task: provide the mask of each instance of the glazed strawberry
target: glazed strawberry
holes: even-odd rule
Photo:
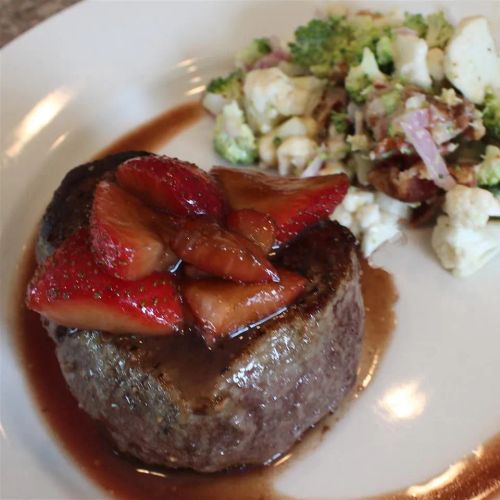
[[[179,260],[169,247],[169,240],[175,233],[175,228],[169,228],[169,221],[145,206],[141,201],[118,186],[102,180],[96,187],[90,218],[92,245],[96,260],[115,276],[127,280],[135,280],[148,275],[155,271],[165,270]]]
[[[182,327],[182,308],[173,279],[169,273],[155,273],[137,281],[125,282],[105,272],[94,261],[90,245],[90,236],[87,229],[81,229],[65,241],[47,261],[38,269],[28,287],[26,302],[28,307],[60,325],[85,329],[96,329],[118,334],[133,333],[144,335],[170,334]]]
[[[273,222],[269,216],[251,209],[243,209],[230,212],[226,219],[226,226],[232,231],[244,236],[257,245],[267,254],[271,250],[275,240],[275,227]]]
[[[165,210],[174,215],[185,216],[198,216],[205,215],[221,219],[223,212],[223,200],[218,186],[210,176],[194,164],[165,156],[151,156],[133,158],[125,162],[118,168],[116,176],[120,185],[141,198],[150,205]]]
[[[187,281],[183,287],[184,297],[207,344],[212,345],[217,341],[243,328],[248,327],[289,305],[298,297],[305,288],[306,280],[298,274],[285,270],[279,270],[280,278],[280,283],[250,284],[240,284],[217,279],[208,279]]]
[[[223,188],[230,207],[234,210],[250,208],[269,215],[276,225],[276,239],[280,244],[291,239],[308,226],[328,217],[342,200],[346,193],[349,184],[347,176],[343,174],[304,178],[290,178],[270,176],[255,172],[220,167],[212,170],[211,174],[219,181]]]
[[[171,246],[175,253],[184,261],[209,274],[237,281],[250,283],[261,282],[280,281],[274,268],[260,248],[244,237],[224,229],[215,222],[202,218],[188,220],[172,241]]]

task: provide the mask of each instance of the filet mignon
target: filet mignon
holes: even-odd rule
[[[52,324],[45,324],[56,343],[57,356],[66,381],[83,409],[106,426],[121,451],[148,463],[211,472],[242,465],[266,463],[288,450],[301,435],[327,413],[335,410],[354,383],[359,359],[363,327],[363,306],[359,280],[359,265],[354,237],[348,230],[333,222],[323,222],[305,231],[280,251],[275,260],[285,268],[297,271],[309,279],[308,289],[302,299],[284,312],[236,338],[225,340],[210,351],[200,337],[189,331],[179,336],[149,338],[110,335],[103,332],[70,329]],[[86,224],[92,192],[99,176],[110,175],[118,164],[137,153],[125,153],[83,166],[70,172],[56,193],[45,214],[38,242],[38,256],[42,260],[78,226]],[[72,200],[70,210],[65,207],[67,200]]]

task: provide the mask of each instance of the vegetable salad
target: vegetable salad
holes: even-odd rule
[[[351,14],[346,12],[325,15],[297,28],[291,41],[287,45],[274,37],[257,38],[236,54],[235,70],[208,83],[203,102],[205,108],[215,116],[214,149],[222,158],[234,165],[257,165],[281,175],[306,177],[344,172],[351,178],[350,191],[331,217],[351,229],[359,240],[363,253],[368,256],[385,242],[398,237],[404,224],[417,225],[433,224],[432,245],[442,265],[459,277],[471,274],[500,252],[500,225],[494,219],[500,216],[500,60],[490,26],[484,16],[468,17],[453,26],[441,11],[426,16],[396,11],[386,14],[363,11]]]

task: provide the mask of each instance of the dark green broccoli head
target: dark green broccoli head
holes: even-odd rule
[[[226,77],[222,77],[216,78],[209,82],[206,90],[210,93],[219,94],[229,100],[237,100],[241,98],[242,94],[243,77],[244,75],[243,71],[238,70],[233,72]]]
[[[343,134],[347,132],[349,125],[349,121],[347,113],[332,111],[330,118],[331,123],[335,128],[337,132]]]
[[[427,30],[427,24],[425,19],[422,14],[413,14],[406,12],[404,19],[404,26],[414,30],[419,37],[425,37]]]
[[[325,77],[331,73],[335,66],[340,64],[355,65],[359,64],[363,55],[363,50],[366,46],[376,53],[376,46],[381,38],[388,35],[389,29],[376,26],[370,16],[358,15],[348,19],[344,16],[331,16],[326,19],[314,19],[304,26],[299,27],[295,33],[295,40],[289,44],[292,57],[294,63],[307,68],[316,76]],[[388,54],[383,54],[389,59]]]

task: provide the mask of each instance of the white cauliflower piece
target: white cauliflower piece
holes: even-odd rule
[[[489,29],[487,20],[481,16],[464,18],[458,25],[445,50],[444,63],[445,74],[449,81],[469,99],[476,104],[483,104],[487,87],[500,89],[500,58],[497,53],[494,39]]]
[[[427,64],[428,47],[426,41],[412,34],[397,34],[394,41],[394,57],[395,71],[396,75],[407,81],[423,88],[430,88],[432,83]]]
[[[350,169],[345,166],[342,162],[335,160],[330,159],[325,161],[321,169],[317,175],[330,175],[342,173],[347,175],[351,180],[354,176],[354,172]]]
[[[403,215],[407,216],[409,209],[408,205],[397,200],[386,201],[381,193],[374,193],[351,186],[344,199],[331,216],[332,220],[336,220],[341,224],[349,228],[360,242],[362,252],[366,256],[370,255],[385,242],[393,239],[401,233],[399,222]]]
[[[451,271],[456,277],[464,277],[472,274],[482,267],[500,252],[500,226],[494,227],[490,224],[483,228],[461,226],[454,224],[448,216],[440,216],[433,231],[431,244],[444,268]]]
[[[283,123],[274,130],[274,135],[282,139],[291,136],[303,136],[312,138],[316,135],[318,126],[316,121],[310,117],[302,117],[294,116]]]
[[[479,188],[472,188],[459,185],[447,192],[444,209],[447,214],[439,217],[432,235],[432,246],[443,266],[455,275],[460,277],[470,275],[482,267],[500,251],[500,226],[488,221],[490,216],[500,216],[500,202],[494,198],[490,192]]]
[[[279,175],[289,175],[287,174],[299,175],[313,158],[317,155],[318,150],[318,146],[315,141],[307,137],[294,136],[285,138],[277,149],[278,167]]]
[[[258,139],[258,151],[260,162],[263,167],[275,167],[277,164],[277,149],[275,141],[275,137],[273,133],[269,133],[264,135]]]
[[[277,149],[285,138],[295,136],[302,136],[312,138],[316,135],[318,126],[316,121],[310,117],[298,117],[296,116],[289,119],[271,131],[261,137],[258,144],[261,163],[264,167],[274,167],[278,165]]]
[[[444,79],[445,75],[444,70],[444,51],[436,46],[428,51],[427,58],[427,64],[430,76],[435,81],[440,82]]]
[[[447,192],[444,207],[444,211],[447,213],[453,224],[465,227],[485,227],[490,216],[500,216],[500,204],[490,192],[484,189],[478,188],[471,188],[461,185],[456,185],[453,189]]]
[[[321,80],[311,76],[297,77],[288,77],[280,68],[272,68],[252,70],[246,76],[243,89],[245,106],[249,122],[253,129],[264,134],[270,131],[277,122],[284,117],[309,114],[320,100],[324,84]]]

